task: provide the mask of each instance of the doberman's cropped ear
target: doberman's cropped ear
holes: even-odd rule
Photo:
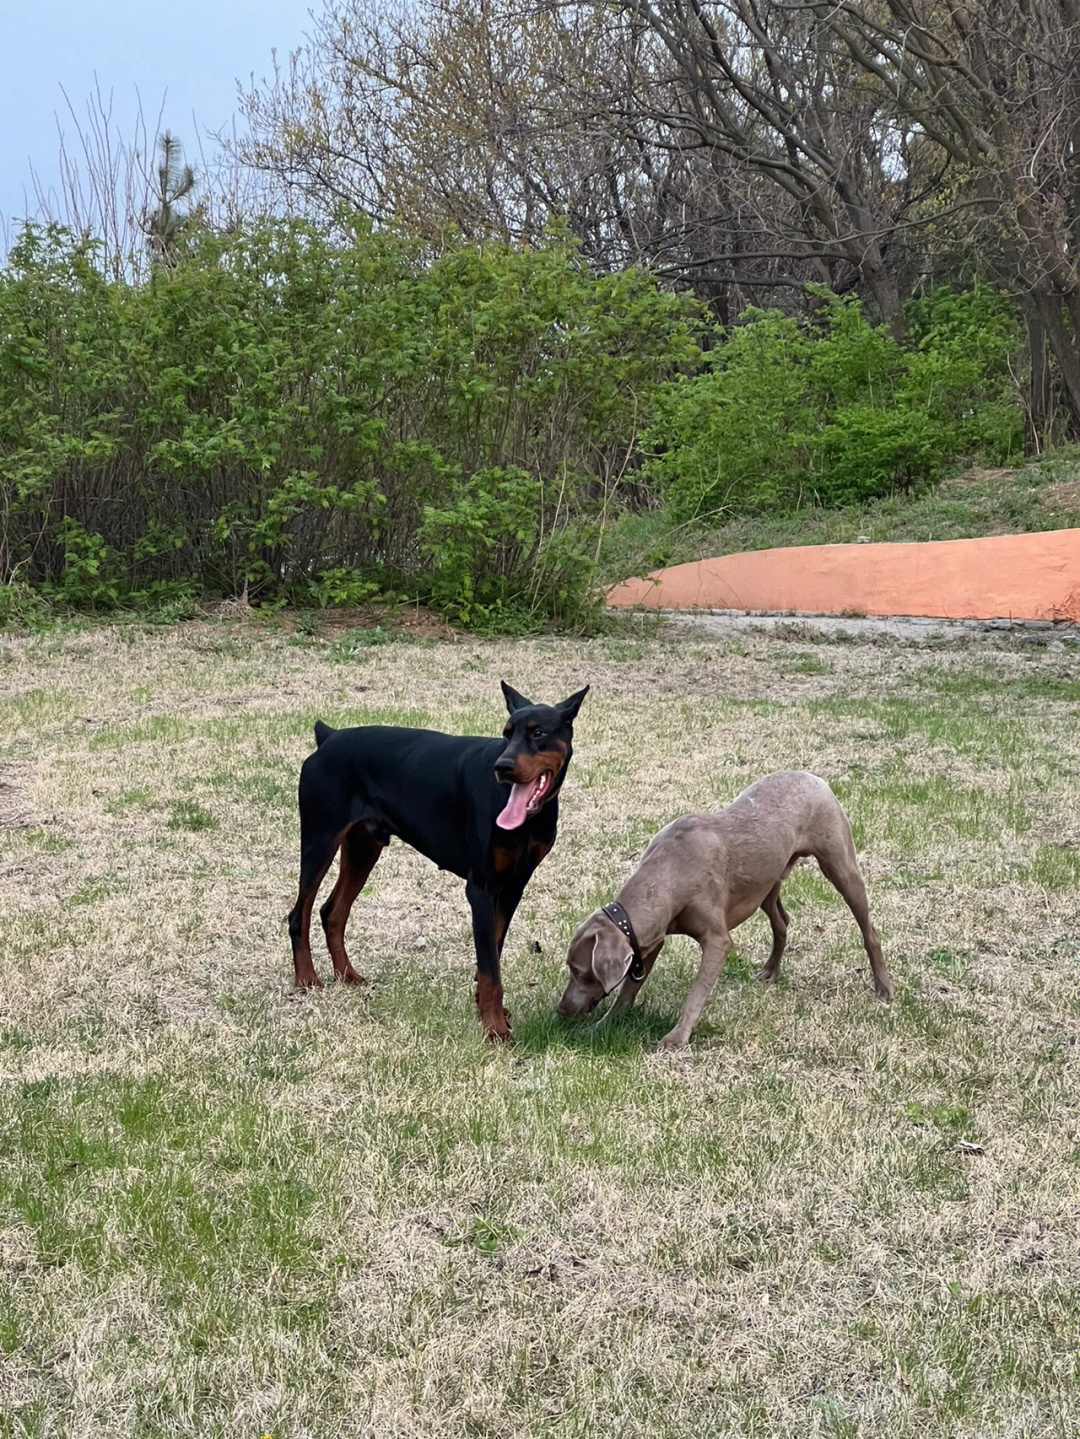
[[[507,706],[508,712],[512,715],[516,710],[531,707],[532,702],[508,685],[505,681],[501,681],[501,686]]]
[[[591,687],[587,684],[584,688],[572,695],[556,707],[567,722],[572,722],[578,712],[582,702]]]

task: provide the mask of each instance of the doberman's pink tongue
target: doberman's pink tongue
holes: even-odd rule
[[[505,807],[496,819],[496,825],[508,830],[516,828],[522,824],[527,816],[527,806],[540,786],[541,776],[526,784],[513,783],[510,795]]]

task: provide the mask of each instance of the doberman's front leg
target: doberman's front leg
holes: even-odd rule
[[[496,946],[500,959],[509,925],[522,897],[526,883],[532,872],[531,870],[522,877],[516,877],[496,892],[493,899]]]
[[[504,1008],[500,971],[501,940],[504,936],[507,920],[500,915],[500,922],[497,928],[494,898],[488,890],[473,880],[468,880],[466,894],[471,909],[477,961],[476,980],[476,1001],[486,1036],[491,1040],[509,1040],[511,1032],[508,1017]]]

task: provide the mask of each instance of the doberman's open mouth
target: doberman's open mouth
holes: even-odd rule
[[[496,823],[499,827],[508,830],[517,828],[529,817],[537,812],[550,789],[553,781],[552,773],[548,770],[544,770],[527,784],[515,783],[511,786],[511,792],[506,805],[496,819]]]

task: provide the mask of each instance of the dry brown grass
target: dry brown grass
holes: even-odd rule
[[[347,633],[311,641],[240,618],[153,633],[115,627],[4,641],[0,650],[0,907],[4,948],[0,1033],[0,1435],[880,1435],[1055,1435],[1080,1431],[1080,1126],[1076,1098],[1080,997],[1080,689],[1075,652],[972,645],[931,649],[750,637],[724,641],[610,636],[591,641],[351,643]],[[555,849],[528,890],[508,940],[504,979],[519,1041],[512,1051],[485,1049],[471,1005],[472,947],[462,886],[398,844],[386,852],[352,916],[349,946],[368,986],[295,1002],[283,919],[294,897],[297,831],[294,784],[314,719],[416,723],[495,734],[501,678],[550,701],[589,681]],[[613,893],[656,828],[681,811],[716,808],[756,776],[794,765],[828,777],[850,816],[899,1001],[875,1004],[856,927],[814,870],[798,870],[785,892],[794,920],[780,988],[764,993],[748,977],[766,949],[767,925],[751,920],[691,1051],[671,1058],[653,1051],[678,1009],[696,960],[687,942],[670,945],[629,1023],[606,1033],[553,1021],[566,941],[581,913]]]
[[[1049,509],[1068,511],[1080,511],[1080,481],[1073,480],[1056,482],[1046,487],[1044,495],[1044,503]]]

